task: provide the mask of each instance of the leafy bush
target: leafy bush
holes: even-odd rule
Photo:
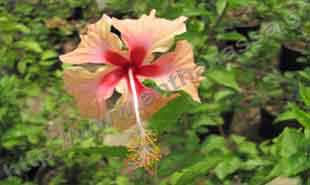
[[[61,1],[53,0],[0,0],[0,161],[0,184],[7,185],[37,184],[48,185],[76,184],[117,185],[143,185],[147,184],[162,185],[209,185],[266,184],[274,179],[288,177],[296,184],[310,184],[310,44],[310,24],[309,20],[310,4],[307,0],[189,0],[174,1],[170,0],[65,0]],[[80,117],[71,98],[63,91],[62,70],[58,56],[75,48],[85,25],[96,20],[104,13],[120,18],[135,17],[147,13],[152,9],[156,9],[160,17],[175,18],[181,15],[189,17],[187,24],[188,31],[177,39],[187,39],[194,45],[196,62],[206,67],[205,78],[200,87],[201,104],[195,103],[184,93],[154,115],[150,122],[150,129],[158,135],[163,157],[156,167],[154,176],[149,176],[142,168],[129,174],[124,172],[125,166],[123,162],[128,153],[127,148],[106,146],[103,142],[104,135],[115,131],[101,123]]]

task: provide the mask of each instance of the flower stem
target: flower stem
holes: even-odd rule
[[[134,110],[137,123],[137,125],[139,129],[141,136],[144,136],[145,134],[145,130],[144,130],[140,115],[139,106],[138,98],[137,94],[136,87],[134,80],[134,77],[132,69],[129,69],[128,73],[130,86],[132,93],[132,95]]]

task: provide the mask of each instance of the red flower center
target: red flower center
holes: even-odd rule
[[[129,70],[131,70],[133,74],[134,80],[137,88],[138,94],[142,84],[141,83],[138,79],[137,76],[138,72],[143,70],[143,62],[146,56],[146,50],[142,47],[135,47],[132,49],[130,49],[129,56],[130,54],[129,59],[118,53],[111,50],[107,51],[103,54],[103,56],[108,63],[113,65],[117,67],[102,79],[102,82],[106,84],[114,83],[119,80],[123,78],[127,79],[128,88],[129,86]],[[127,89],[129,89],[131,92],[130,88]]]
[[[118,53],[111,50],[105,52],[103,57],[111,64],[117,66],[124,71],[124,74],[128,74],[129,69],[131,69],[135,75],[135,71],[142,67],[143,62],[146,56],[146,52],[145,48],[141,46],[137,46],[130,50],[129,55],[130,53],[129,59],[125,57]]]

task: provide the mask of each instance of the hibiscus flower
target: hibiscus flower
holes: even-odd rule
[[[140,138],[143,138],[143,142],[152,143],[151,138],[144,128],[144,120],[146,120],[176,96],[164,97],[154,90],[143,85],[142,80],[146,79],[150,79],[154,81],[161,87],[165,87],[164,90],[173,91],[177,91],[182,90],[186,92],[196,101],[200,101],[197,90],[199,84],[202,79],[202,68],[197,66],[194,62],[192,47],[190,43],[184,40],[177,42],[174,51],[167,52],[174,44],[174,40],[175,36],[183,33],[187,30],[185,25],[186,17],[180,17],[174,20],[170,20],[159,18],[155,16],[155,9],[148,15],[143,15],[138,19],[127,19],[121,20],[104,15],[97,23],[89,25],[86,35],[81,35],[81,42],[75,50],[60,57],[61,61],[68,64],[74,64],[75,66],[68,68],[64,71],[64,80],[66,89],[75,99],[82,115],[94,118],[101,120],[109,117],[114,127],[118,128],[127,132],[138,129]],[[116,104],[111,110],[107,108],[107,101],[113,94],[115,90],[121,94],[121,96]],[[83,65],[85,64],[100,64],[98,69],[94,71],[89,71]],[[111,25],[121,33],[121,41],[117,35],[111,32]],[[161,53],[168,52],[156,58],[154,54]],[[124,108],[129,110],[127,114],[123,112]],[[171,79],[173,79],[173,84],[170,83]]]

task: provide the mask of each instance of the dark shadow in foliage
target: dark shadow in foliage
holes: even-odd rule
[[[262,138],[267,139],[272,139],[280,135],[285,128],[301,128],[301,125],[297,123],[297,122],[293,120],[285,121],[275,124],[274,123],[275,118],[276,120],[276,116],[273,115],[266,110],[262,108],[261,107],[260,113],[261,111],[261,123],[259,131],[259,134]]]
[[[213,135],[215,134],[220,135],[224,133],[225,135],[229,135],[231,133],[229,133],[233,118],[234,113],[232,111],[230,112],[225,112],[221,114],[223,118],[224,122],[222,126],[206,126],[202,127],[205,128],[205,132],[198,132],[196,133],[199,138],[200,143],[203,143],[206,139],[208,136]]]
[[[297,60],[302,57],[306,57],[303,50],[298,48],[293,47],[286,44],[283,44],[281,47],[279,58],[279,67],[280,71],[284,72],[287,71],[293,71],[302,70],[306,68],[306,67],[310,67],[310,63],[302,63]]]

